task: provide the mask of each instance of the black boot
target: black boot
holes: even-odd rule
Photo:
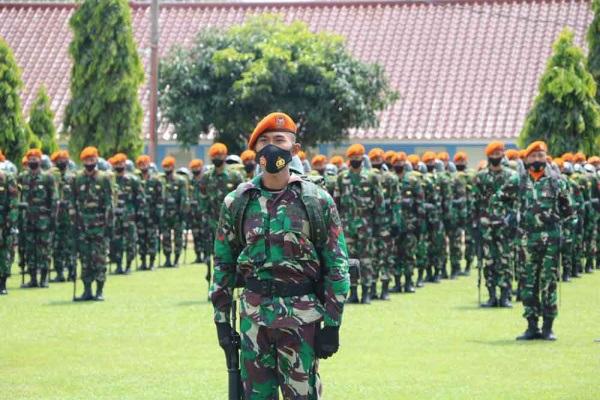
[[[541,333],[537,325],[538,321],[537,317],[530,317],[526,320],[528,320],[528,327],[524,333],[516,338],[516,340],[532,340],[541,338]]]
[[[394,286],[391,290],[391,292],[396,293],[400,293],[402,290],[401,279],[400,275],[394,275],[394,282],[395,282]]]
[[[55,283],[65,282],[65,279],[62,268],[61,270],[56,270],[56,277],[50,280],[50,282]]]
[[[173,266],[171,262],[171,254],[169,253],[165,253],[165,265],[164,263],[163,267],[168,268]]]
[[[563,271],[562,278],[560,279],[564,282],[570,282],[571,280],[570,275],[568,271]]]
[[[40,271],[40,278],[39,287],[42,288],[47,288],[49,287],[48,282],[48,270],[46,269]]]
[[[95,301],[104,301],[103,293],[104,281],[96,281],[97,285],[97,288],[96,295],[94,298]]]
[[[412,279],[410,276],[406,276],[405,278],[404,291],[406,293],[415,293],[415,289],[413,285]]]
[[[148,269],[150,270],[154,270],[155,268],[155,256],[153,253],[149,258],[149,264]]]
[[[128,258],[127,261],[126,266],[126,270],[125,268],[124,274],[128,275],[131,274],[131,268],[132,262],[133,260]]]
[[[376,282],[374,282],[371,284],[370,291],[370,296],[371,300],[378,300],[380,299],[377,293],[377,286]]]
[[[460,266],[454,265],[456,266],[452,266],[451,271],[450,279],[454,280],[455,279],[460,275]]]
[[[434,283],[441,283],[442,275],[442,269],[440,269],[436,268],[434,273],[433,282]],[[445,272],[445,269],[444,270]]]
[[[92,283],[90,282],[84,282],[84,290],[83,294],[79,297],[74,298],[74,301],[78,302],[83,301],[89,301],[94,300],[94,297],[92,293]]]
[[[510,296],[511,290],[508,288],[502,288],[501,291],[501,295],[500,300],[498,306],[504,308],[512,308],[512,305],[510,301]]]
[[[543,340],[554,341],[557,339],[552,330],[553,320],[555,319],[551,318],[544,318],[543,320],[543,324],[542,328],[541,337]]]
[[[141,255],[140,271],[141,270],[143,270],[144,271],[148,269],[146,262],[146,255]]]
[[[34,288],[38,287],[37,275],[37,271],[36,270],[32,270],[31,272],[30,270],[30,280],[28,283],[24,284],[21,285],[21,288]]]
[[[371,300],[370,293],[370,287],[367,285],[362,285],[361,304],[370,304]]]
[[[492,287],[488,287],[489,299],[486,303],[481,304],[481,307],[488,308],[492,307],[496,307],[498,303],[496,295],[496,292],[495,287],[491,286]]]
[[[194,264],[201,264],[203,261],[203,259],[200,253],[196,253],[196,257],[194,261]]]
[[[380,298],[380,300],[388,300],[390,299],[389,294],[389,285],[390,281],[388,280],[384,280],[386,281],[382,281],[382,290]]]
[[[449,279],[449,276],[447,270],[446,264],[445,263],[443,268],[441,268],[441,279]]]
[[[428,267],[426,270],[426,274],[425,281],[428,282],[434,282],[435,280],[434,272],[432,267]]]
[[[359,303],[359,301],[357,291],[357,287],[355,286],[351,286],[350,290],[350,294],[346,301],[346,303],[355,304]]]
[[[68,266],[68,273],[67,280],[72,282],[73,281],[76,279],[75,274],[75,268],[73,265],[69,265],[71,266]]]
[[[423,279],[423,271],[424,270],[420,269],[418,271],[418,276],[417,280],[416,285],[417,288],[421,288],[424,286]]]
[[[117,260],[116,263],[117,267],[115,273],[116,274],[124,274],[124,272],[122,268],[122,260]]]
[[[175,253],[174,264],[173,262],[173,267],[178,267],[179,264],[178,263],[180,257],[180,253]]]
[[[8,295],[6,287],[7,276],[0,276],[0,295]]]
[[[459,273],[461,274],[459,275],[467,276],[471,275],[470,274],[472,262],[472,260],[466,260],[466,266],[464,271]]]

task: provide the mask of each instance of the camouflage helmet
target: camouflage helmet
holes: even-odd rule
[[[439,159],[435,159],[434,164],[434,170],[437,172],[444,172],[445,170],[445,166],[443,161]]]
[[[325,175],[333,176],[337,175],[338,171],[338,169],[336,165],[329,163],[325,165],[325,172],[324,170]]]
[[[448,161],[447,168],[447,169],[450,173],[454,173],[457,172],[456,166],[453,161]]]
[[[157,167],[156,163],[152,162],[151,162],[148,167],[148,171],[152,174],[157,173],[158,170]]]
[[[129,159],[128,158],[125,162],[125,168],[127,172],[133,172],[135,168],[133,161]]]
[[[97,162],[97,166],[98,170],[103,171],[109,171],[111,167],[110,168],[110,164],[104,159],[105,158],[99,157]]]
[[[427,173],[427,167],[425,163],[421,161],[419,161],[418,166],[418,171],[423,174]]]
[[[242,162],[241,158],[237,155],[228,155],[225,160],[225,163],[229,165],[230,164],[242,164]]]
[[[583,168],[584,168],[585,172],[592,174],[595,174],[596,170],[594,166],[591,164],[585,164]]]
[[[565,161],[563,164],[563,173],[567,175],[571,175],[573,172],[574,171],[573,164],[569,162]]]
[[[413,170],[412,164],[410,162],[406,162],[404,165],[404,171],[407,172],[412,172]]]
[[[50,169],[52,165],[49,155],[43,154],[41,158],[41,169],[45,171]]]
[[[176,170],[176,174],[180,175],[184,175],[188,178],[190,178],[191,174],[190,170],[186,167],[181,167]]]

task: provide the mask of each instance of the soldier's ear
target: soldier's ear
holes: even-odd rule
[[[301,149],[301,145],[298,143],[294,143],[292,147],[291,152],[292,156],[294,156],[298,154],[298,153]]]

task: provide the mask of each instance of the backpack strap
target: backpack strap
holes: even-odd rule
[[[250,199],[259,192],[257,188],[253,186],[251,182],[246,182],[239,185],[236,189],[234,199],[231,206],[231,212],[235,226],[235,245],[237,248],[236,250],[239,254],[245,245],[245,237],[243,233],[243,229],[244,215]]]
[[[302,192],[301,194],[301,198],[306,210],[309,221],[310,229],[310,238],[316,248],[321,248],[325,243],[327,239],[327,229],[323,212],[318,196],[319,187],[315,184],[306,180],[302,180],[301,185]]]

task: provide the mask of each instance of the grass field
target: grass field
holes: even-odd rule
[[[324,399],[600,399],[600,344],[593,341],[600,336],[600,271],[562,286],[562,302],[555,328],[558,342],[517,342],[513,339],[525,329],[520,303],[513,309],[484,310],[477,308],[476,276],[427,286],[414,295],[394,294],[391,301],[364,306],[346,306],[340,352],[332,358],[322,362],[320,369],[324,385]],[[17,290],[21,278],[14,276],[9,281],[9,296],[0,297],[0,399],[226,399],[226,372],[223,354],[217,345],[211,310],[206,298],[205,266],[193,265],[175,269],[135,273],[130,276],[109,276],[104,303],[71,303],[72,284],[51,284],[51,289]]]

